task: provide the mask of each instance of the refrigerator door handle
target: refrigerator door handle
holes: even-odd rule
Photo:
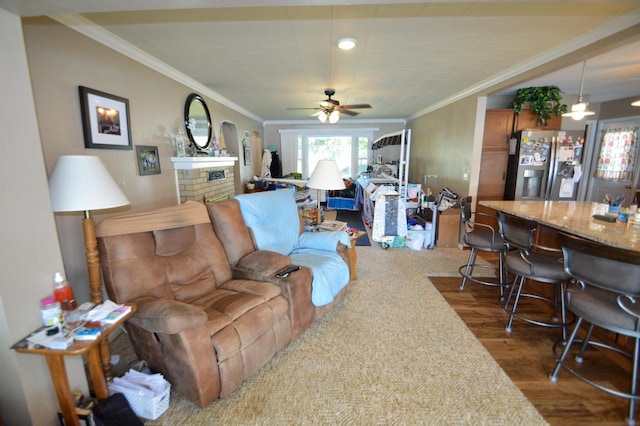
[[[550,151],[548,171],[547,181],[546,185],[545,190],[544,200],[551,200],[552,193],[556,170],[556,164],[557,152],[556,154],[557,145],[556,136],[554,135],[551,142]]]

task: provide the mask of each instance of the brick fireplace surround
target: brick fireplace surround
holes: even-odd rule
[[[216,157],[212,158],[202,157],[171,157],[174,164],[177,193],[177,197],[180,204],[188,200],[200,202],[222,200],[230,197],[235,193],[234,180],[234,169],[233,165],[237,159],[236,157]]]

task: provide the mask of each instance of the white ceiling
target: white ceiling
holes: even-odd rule
[[[186,9],[176,10],[172,0],[117,0],[110,1],[78,0],[0,0],[0,7],[23,16],[75,13],[82,16],[72,16],[82,32],[95,32],[90,23],[100,25],[100,38],[118,48],[130,44],[195,80],[233,105],[238,105],[263,120],[306,120],[313,111],[291,111],[286,108],[315,107],[324,97],[324,88],[336,88],[335,98],[343,104],[370,103],[374,108],[361,110],[358,119],[408,119],[473,93],[513,95],[516,88],[534,85],[558,85],[566,95],[578,95],[583,60],[587,59],[584,92],[594,103],[640,95],[640,2],[627,0],[583,1],[508,0],[480,1],[434,0],[425,2],[388,0],[383,4],[366,1],[306,1],[307,6],[296,6],[300,1],[222,1],[190,0]],[[347,53],[336,48],[336,41],[343,36],[358,39],[357,48]]]

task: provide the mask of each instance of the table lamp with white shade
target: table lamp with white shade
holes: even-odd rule
[[[103,303],[101,284],[100,266],[95,228],[95,224],[91,216],[91,211],[115,208],[129,204],[128,200],[111,176],[100,159],[96,156],[64,155],[59,157],[49,178],[49,185],[52,208],[54,212],[84,212],[83,227],[86,256],[91,294],[91,301],[97,305]],[[101,342],[100,350],[102,367],[107,378],[111,378],[110,354],[107,339]]]
[[[346,188],[340,171],[335,160],[320,160],[317,164],[306,186],[312,189],[317,189],[317,224],[321,224],[321,190],[340,190]]]

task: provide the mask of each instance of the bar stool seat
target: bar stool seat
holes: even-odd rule
[[[465,233],[463,239],[464,243],[471,249],[467,264],[459,267],[459,273],[463,278],[459,289],[463,291],[467,281],[469,280],[479,284],[490,286],[495,286],[500,288],[500,296],[503,297],[504,289],[509,283],[504,265],[504,261],[505,255],[509,249],[499,232],[489,225],[475,222],[473,219],[480,216],[495,217],[487,214],[471,211],[472,197],[468,196],[460,201],[461,207],[461,220],[465,229]],[[499,257],[499,266],[477,263],[477,256],[479,251],[498,253]],[[492,277],[484,277],[474,273],[475,268],[488,269],[494,270],[498,280],[497,282],[488,280]]]
[[[567,292],[567,309],[578,317],[568,340],[555,342],[553,349],[556,364],[549,378],[555,383],[562,368],[582,380],[610,394],[629,400],[626,424],[635,424],[635,403],[640,397],[637,386],[638,372],[638,365],[640,357],[640,256],[637,252],[603,245],[599,243],[563,233],[559,233],[559,239],[564,255],[565,270],[578,282],[578,287]],[[601,371],[595,371],[582,364],[587,348],[597,348],[602,352],[613,352],[631,359],[631,373],[629,389],[625,391],[616,388],[607,381],[597,381],[595,374],[602,375]],[[595,326],[629,337],[633,343],[633,350],[629,352],[622,348],[602,341],[591,340],[592,334]],[[589,324],[584,339],[577,339],[578,330],[585,323]],[[573,349],[574,344],[579,347],[573,363],[568,359],[568,355]]]
[[[526,258],[526,260],[520,256],[515,254],[507,257],[508,261],[508,270],[513,274],[522,276],[529,275],[541,278],[546,282],[562,282],[571,279],[564,270],[564,266],[560,258],[536,252],[530,252]]]
[[[502,212],[498,212],[498,220],[501,232],[507,244],[517,250],[507,254],[505,261],[507,271],[515,275],[515,279],[508,296],[502,305],[503,309],[508,312],[509,317],[505,330],[511,332],[514,319],[516,318],[534,325],[552,328],[561,328],[564,340],[567,334],[567,327],[574,321],[567,321],[565,302],[565,296],[566,284],[571,280],[571,276],[565,271],[562,258],[554,254],[561,250],[534,244],[534,237],[537,227],[536,222],[513,216]],[[548,320],[542,320],[539,316],[519,314],[518,308],[522,298],[539,300],[550,305],[553,310],[553,316]],[[540,294],[523,292],[527,281],[532,281],[552,285],[553,298]],[[558,309],[561,313],[558,318]]]

